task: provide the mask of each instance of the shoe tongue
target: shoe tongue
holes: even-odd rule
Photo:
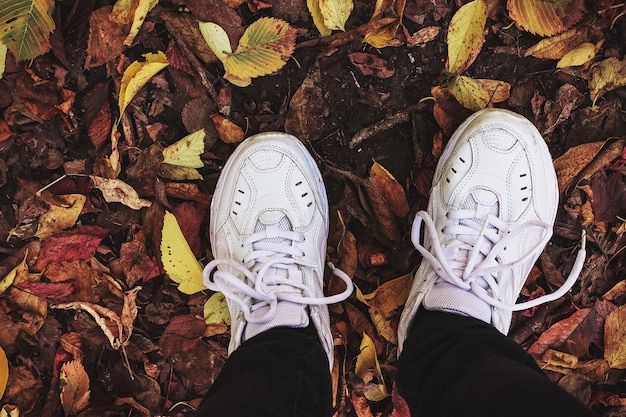
[[[306,307],[306,305],[287,301],[281,301],[277,304],[276,313],[271,320],[266,323],[257,323],[247,322],[244,332],[244,341],[261,333],[266,330],[277,327],[303,328],[309,326],[309,316]],[[268,312],[270,306],[264,306],[252,312],[252,317],[259,317]]]
[[[265,225],[280,223],[283,218],[288,222],[289,222],[285,215],[283,211],[277,210],[267,210],[262,212],[258,218],[258,221]]]
[[[290,221],[282,211],[274,210],[272,211],[265,211],[258,217],[254,232],[258,232],[262,230],[266,230],[267,237],[261,240],[266,242],[286,244],[290,242],[288,239],[280,237],[277,234],[279,230],[288,231],[292,230],[292,226]]]

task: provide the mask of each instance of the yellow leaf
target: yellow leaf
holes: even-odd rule
[[[214,324],[222,324],[231,325],[231,318],[224,294],[220,292],[214,294],[208,299],[204,305],[204,318],[207,325]]]
[[[178,289],[185,294],[192,294],[206,289],[202,280],[202,267],[193,254],[182,232],[174,215],[166,211],[163,221],[162,237],[160,246],[162,263],[165,270],[171,279],[175,282],[179,284]]]
[[[530,48],[525,52],[524,56],[533,56],[537,58],[550,59],[560,59],[572,50],[582,43],[589,41],[589,30],[578,28],[573,28],[558,35],[547,38],[542,40]]]
[[[4,43],[0,42],[0,79],[2,79],[5,71],[6,57],[8,49],[6,45]]]
[[[49,50],[51,46],[49,39],[55,28],[55,23],[52,17],[55,5],[55,0],[0,0],[0,42],[4,43],[18,61],[33,59]]]
[[[200,22],[199,25],[200,31],[205,41],[218,59],[223,62],[226,56],[232,53],[230,42],[228,35],[222,27],[212,22]]]
[[[66,416],[76,415],[89,404],[90,396],[89,381],[89,377],[81,362],[77,360],[73,360],[65,363],[61,368],[60,378],[61,388],[60,398]]]
[[[296,30],[283,20],[266,17],[258,20],[248,27],[242,36],[234,53],[226,55],[222,61],[227,72],[239,78],[253,78],[273,73],[282,68],[293,53],[295,45]]]
[[[622,369],[626,369],[626,305],[622,305],[615,310],[606,318],[604,328],[604,357],[609,363],[611,368]]]
[[[128,24],[132,22],[134,9],[136,8],[136,0],[117,0],[111,12],[110,16],[110,20],[117,23],[122,24]]]
[[[518,25],[529,32],[537,34],[541,36],[551,36],[564,31],[570,28],[580,20],[583,15],[584,9],[584,0],[508,0],[507,5],[511,19]]]
[[[384,338],[391,343],[396,344],[398,343],[397,330],[397,323],[393,326],[394,317],[397,317],[397,313],[388,313],[386,314],[374,308],[370,308],[368,311],[378,334]]]
[[[488,91],[484,89],[478,81],[470,77],[457,75],[452,81],[448,88],[460,104],[471,110],[478,110],[486,108],[489,103],[490,103],[491,95]]]
[[[163,178],[169,179],[175,181],[183,181],[200,180],[204,178],[196,169],[189,167],[174,165],[165,163],[161,163],[159,167],[159,171],[158,175]]]
[[[204,151],[204,142],[205,132],[203,128],[190,134],[173,144],[169,146],[162,151],[164,159],[163,162],[168,164],[194,168],[202,168],[204,165],[200,157],[200,156]]]
[[[626,86],[626,59],[620,61],[620,60],[614,57],[611,57],[601,62],[592,69],[591,75],[591,79],[589,83],[590,92],[594,107],[598,98],[607,92],[611,91],[620,87]]]
[[[132,25],[130,31],[125,40],[124,43],[125,46],[131,46],[142,25],[146,18],[148,13],[155,7],[159,0],[139,0],[138,4],[134,12]]]
[[[395,310],[406,302],[413,282],[413,271],[400,277],[390,280],[381,285],[371,293],[367,294],[361,294],[361,298],[358,298],[370,307],[375,308],[383,313],[389,313]],[[357,299],[358,297],[360,291],[357,291]]]
[[[368,383],[372,380],[374,376],[380,376],[381,372],[379,362],[376,355],[376,351],[374,343],[368,335],[364,331],[363,334],[360,346],[360,353],[358,354],[354,373],[366,383]]]
[[[345,24],[353,9],[354,5],[352,0],[319,0],[320,11],[324,21],[324,24],[328,29],[345,31]]]
[[[38,223],[38,229],[34,236],[43,240],[63,230],[74,226],[83,208],[86,201],[86,196],[79,194],[71,194],[67,195],[61,195],[57,197],[66,206],[59,206],[51,205],[47,212],[40,216]]]
[[[322,15],[320,7],[320,0],[307,0],[307,7],[313,19],[315,25],[318,30],[323,37],[328,36],[332,33],[332,29],[330,29],[325,25],[323,16]]]
[[[364,396],[370,401],[382,401],[390,395],[385,385],[383,384],[378,384],[373,388],[364,392]]]
[[[210,116],[213,122],[218,133],[219,138],[226,143],[239,143],[243,141],[245,134],[241,128],[237,125],[228,119],[224,117],[219,114],[214,114]]]
[[[574,66],[580,66],[584,64],[590,60],[595,56],[596,52],[596,48],[594,44],[587,42],[585,42],[566,54],[556,65],[557,68],[564,68]]]
[[[8,361],[4,350],[0,346],[0,400],[3,395],[7,385],[9,372]]]
[[[402,186],[389,171],[377,162],[374,162],[370,170],[370,178],[375,188],[380,192],[394,214],[398,217],[405,217],[409,211],[409,206],[404,189]]]
[[[16,278],[17,278],[18,274],[23,275],[28,274],[28,268],[26,264],[26,259],[28,252],[26,250],[23,260],[6,275],[0,282],[0,295],[4,294],[5,291],[14,283]]]
[[[20,413],[19,408],[13,405],[8,404],[4,404],[0,410],[0,417],[19,417]]]
[[[451,20],[448,30],[448,55],[447,70],[452,73],[457,72],[474,54],[480,44],[487,17],[487,9],[483,0],[473,0],[460,8],[454,15]]]
[[[123,114],[127,106],[132,100],[139,90],[155,75],[169,65],[166,55],[160,51],[156,53],[147,53],[143,55],[146,59],[144,62],[135,61],[128,66],[124,73],[122,78],[119,96],[119,103],[120,115]]]
[[[223,78],[230,82],[234,85],[240,87],[246,87],[250,85],[252,81],[250,77],[238,77],[230,73],[226,72]]]
[[[93,186],[101,191],[106,202],[119,202],[135,210],[139,210],[144,207],[151,207],[151,202],[147,200],[139,198],[138,193],[128,184],[118,179],[110,179],[92,175],[90,177]]]
[[[395,14],[396,20],[372,32],[367,33],[364,37],[365,42],[376,48],[383,48],[389,46],[395,46],[399,44],[399,41],[395,38],[397,30],[402,20],[404,9],[406,4],[406,0],[377,0],[374,12],[371,20],[377,19],[383,16],[383,14],[390,5],[393,5],[393,11]]]

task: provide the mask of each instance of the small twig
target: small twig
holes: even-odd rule
[[[360,38],[366,34],[372,32],[385,26],[386,25],[396,22],[397,18],[381,18],[369,22],[346,32],[339,32],[329,36],[314,39],[297,44],[296,49],[311,47],[336,47],[351,42]]]
[[[388,116],[384,119],[374,124],[362,129],[355,134],[349,143],[349,147],[352,149],[365,140],[370,138],[382,132],[390,129],[396,126],[396,125],[410,121],[412,113],[416,111],[424,111],[427,105],[423,103],[418,104],[410,107],[405,110],[399,112]]]
[[[212,77],[195,55],[189,48],[180,34],[172,24],[166,20],[165,23],[166,28],[176,42],[183,54],[194,68],[199,75],[202,83],[204,85],[212,99],[218,108],[221,108],[219,96],[211,81]]]

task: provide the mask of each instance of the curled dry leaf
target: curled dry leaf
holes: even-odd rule
[[[126,35],[127,25],[115,22],[109,18],[112,8],[109,6],[94,10],[90,17],[88,45],[87,46],[87,55],[85,63],[85,69],[90,69],[104,64],[115,59],[121,55],[124,49],[124,42]]]
[[[389,204],[389,206],[394,215],[401,217],[405,217],[409,211],[409,206],[404,189],[402,186],[390,172],[377,162],[374,162],[370,170],[370,179],[374,187],[381,193],[383,197]]]
[[[151,202],[147,200],[139,198],[138,194],[129,184],[117,179],[110,179],[91,175],[90,178],[94,187],[100,190],[105,200],[110,203],[113,202],[119,202],[135,210],[139,210],[144,207],[151,207]]]
[[[90,384],[89,377],[82,363],[77,360],[72,360],[62,365],[60,377],[61,391],[60,396],[62,405],[66,416],[71,416],[76,415],[88,405],[90,400]]]
[[[429,26],[419,30],[410,36],[407,40],[407,45],[412,46],[425,47],[427,43],[435,39],[439,34],[441,27],[437,26]]]
[[[618,308],[614,311],[606,318],[604,330],[605,346],[604,356],[612,368],[622,369],[626,369],[626,304]]]
[[[389,9],[395,14],[395,20],[373,31],[366,34],[364,38],[365,42],[376,48],[383,48],[389,46],[397,46],[401,43],[395,39],[396,33],[399,26],[402,21],[406,0],[376,0],[375,9],[371,20],[382,18]]]
[[[557,175],[558,185],[561,194],[569,187],[572,182],[587,165],[593,160],[606,142],[593,142],[580,145],[570,149],[563,155],[555,160],[553,164]]]
[[[210,116],[213,121],[219,137],[223,142],[228,143],[239,143],[243,141],[245,134],[241,128],[237,125],[228,119],[217,113]]]
[[[511,18],[517,25],[530,32],[542,36],[551,36],[563,32],[571,27],[581,19],[585,10],[584,0],[563,0],[559,1],[543,0],[508,0],[507,7]]]
[[[134,0],[130,3],[126,0],[119,0],[114,6],[110,19],[119,23],[130,23],[132,22],[129,33],[124,41],[124,46],[131,46],[134,40],[145,20],[149,12],[155,7],[159,0]],[[120,16],[121,18],[117,20],[116,16]]]
[[[450,73],[462,72],[460,71],[475,53],[481,44],[481,40],[487,17],[487,9],[483,0],[474,0],[465,4],[455,13],[450,22],[448,30],[448,60],[446,64],[446,68]]]
[[[569,317],[556,323],[541,334],[537,341],[532,344],[528,350],[529,354],[536,358],[541,358],[546,351],[550,348],[559,348],[585,320],[592,310],[591,308],[585,308],[577,311]]]
[[[357,298],[363,303],[384,313],[389,313],[395,310],[404,304],[408,297],[413,281],[413,271],[403,276],[391,280],[381,285],[375,290],[368,294],[363,294],[357,291]]]

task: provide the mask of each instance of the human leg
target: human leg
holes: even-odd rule
[[[230,358],[203,403],[200,411],[214,415],[296,416],[307,415],[325,415],[329,408],[330,372],[333,361],[333,342],[327,305],[344,300],[352,291],[351,281],[345,274],[333,267],[333,272],[346,283],[346,290],[341,294],[325,297],[323,293],[323,277],[328,229],[328,207],[324,185],[317,166],[300,141],[292,136],[280,133],[265,133],[249,138],[237,147],[222,170],[211,205],[210,237],[214,259],[206,266],[203,276],[206,287],[225,294],[231,318]],[[215,409],[223,410],[223,414],[216,414]]]
[[[515,303],[531,268],[550,238],[558,204],[558,189],[549,151],[538,131],[523,117],[504,110],[487,110],[476,113],[460,126],[448,143],[435,172],[428,211],[417,213],[411,239],[424,258],[416,273],[414,283],[399,324],[399,349],[401,353],[398,374],[398,384],[414,412],[427,412],[433,415],[530,415],[540,407],[543,415],[554,415],[546,411],[552,408],[581,415],[587,410],[541,375],[529,355],[504,336],[509,330],[512,311],[525,309],[560,297],[573,286],[584,260],[584,244],[577,259],[576,265],[563,287],[552,294],[526,303]]]

